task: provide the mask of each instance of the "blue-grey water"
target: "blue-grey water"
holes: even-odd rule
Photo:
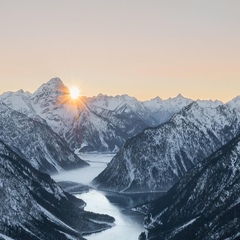
[[[95,212],[98,213],[107,214],[114,217],[116,221],[116,225],[110,229],[99,233],[89,235],[84,237],[89,240],[137,240],[140,233],[144,231],[142,224],[143,219],[143,215],[139,213],[131,211],[131,207],[132,207],[148,198],[150,194],[134,194],[130,195],[126,194],[119,194],[110,192],[106,192],[95,190],[91,190],[88,192],[80,194],[76,194],[75,196],[85,201],[87,205],[84,210]],[[51,176],[57,181],[71,181],[89,185],[93,178],[97,176],[107,165],[110,161],[114,155],[112,154],[81,154],[80,157],[85,160],[89,162],[90,167],[83,168],[70,171],[63,172],[57,175]]]

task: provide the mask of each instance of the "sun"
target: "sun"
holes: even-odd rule
[[[74,86],[70,88],[70,97],[74,100],[78,99],[80,96],[80,90],[76,87]]]

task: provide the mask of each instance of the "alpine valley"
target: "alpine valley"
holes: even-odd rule
[[[240,95],[224,105],[221,101],[203,100],[191,100],[180,95],[164,100],[159,97],[146,101],[141,101],[127,95],[108,96],[102,94],[92,97],[82,96],[74,100],[70,97],[69,90],[59,78],[54,78],[41,86],[33,93],[23,91],[7,92],[0,95],[0,217],[0,239],[41,240],[50,239],[84,239],[85,235],[102,231],[114,226],[114,215],[98,214],[84,210],[87,203],[62,190],[61,186],[75,183],[63,182],[58,186],[48,174],[56,174],[74,169],[91,167],[91,161],[85,161],[84,154],[110,153],[115,155],[109,163],[104,162],[106,168],[100,173],[95,174],[90,186],[100,191],[111,193],[112,198],[116,198],[116,194],[128,196],[142,194],[147,197],[151,193],[162,194],[163,196],[147,203],[143,202],[133,209],[145,214],[144,226],[147,230],[140,235],[140,240],[175,239],[240,239],[239,193],[240,167]],[[89,186],[76,185],[84,189],[90,190]],[[100,201],[97,207],[101,208]]]

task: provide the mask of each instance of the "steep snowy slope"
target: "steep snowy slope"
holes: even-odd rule
[[[79,109],[83,108],[81,102],[76,102],[71,100],[68,89],[62,82],[59,78],[53,78],[48,82],[39,87],[33,94],[30,100],[33,108],[38,115],[45,120],[51,128],[61,136],[63,136],[67,128],[71,126],[73,119],[78,115]]]
[[[69,90],[59,78],[54,78],[37,89],[35,93],[31,94],[21,90],[15,93],[11,92],[5,93],[0,96],[0,101],[4,103],[9,107],[30,117],[38,121],[49,125],[61,137],[67,141],[71,149],[79,151],[116,151],[123,146],[126,140],[138,134],[146,128],[158,125],[164,122],[186,105],[192,101],[179,95],[178,97],[162,101],[156,101],[156,99],[146,102],[139,102],[136,98],[125,95],[117,96],[113,97],[100,94],[98,96],[89,98],[83,96],[78,100],[73,101],[69,96]]]
[[[151,208],[150,212],[145,220],[145,226],[148,230],[148,238],[142,234],[142,239],[156,240],[160,239],[164,240],[169,239],[175,240],[182,239],[188,240],[231,239],[239,239],[240,219],[240,134],[216,152],[196,166],[178,183],[171,188],[166,195],[150,204]]]
[[[240,116],[234,111],[223,105],[216,108],[202,108],[198,103],[194,102],[182,109],[180,113],[173,116],[170,121],[155,128],[150,128],[145,130],[140,134],[127,141],[124,146],[113,159],[102,173],[93,180],[94,184],[102,189],[123,192],[166,191],[175,183],[185,175],[187,171],[200,161],[208,156],[217,149],[237,135],[240,128]]]
[[[68,89],[65,87],[60,79],[55,78],[44,84],[34,93],[32,99],[34,108],[39,116],[46,120],[50,127],[68,142],[71,148],[81,151],[112,151],[117,150],[122,146],[126,139],[140,132],[150,124],[146,116],[148,112],[136,99],[125,95],[121,96],[117,96],[113,98],[101,95],[96,98],[89,98],[83,97],[77,101],[72,102],[69,98]],[[114,105],[116,108],[113,112]]]
[[[62,191],[48,175],[40,172],[33,168],[27,161],[23,159],[0,140],[0,218],[0,232],[2,236],[6,235],[14,239],[45,240],[54,239],[60,239],[64,240],[71,239],[82,239],[82,233],[91,233],[111,227],[114,220],[112,217],[86,212],[84,210],[85,203],[81,200],[77,199],[71,195]]]
[[[106,148],[108,146],[109,150],[117,149],[121,147],[127,139],[141,132],[145,128],[153,125],[149,110],[142,105],[137,99],[130,97],[126,95],[111,97],[100,95],[100,102],[98,99],[92,98],[87,104],[90,112],[101,119],[105,123],[105,129],[98,131],[101,138],[105,140],[106,144]],[[102,123],[97,127],[104,126],[104,124]],[[108,107],[110,109],[105,109],[104,107]],[[115,109],[111,110],[114,105]],[[102,101],[104,97],[104,102]]]
[[[240,112],[240,96],[238,96],[236,97],[230,101],[226,104],[228,106],[232,109],[234,109]]]
[[[24,156],[34,167],[44,172],[51,173],[64,169],[71,169],[76,167],[80,167],[89,166],[86,162],[82,160],[69,149],[66,142],[62,139],[46,125],[32,119],[23,114],[9,108],[4,103],[0,103],[0,126],[1,130],[0,135],[0,139],[4,140],[7,144],[17,151],[20,155]]]
[[[24,92],[23,90],[20,90],[16,92],[7,92],[0,95],[0,102],[4,103],[9,107],[32,118],[33,119],[43,123],[46,124],[46,121],[38,115],[32,105],[31,100],[32,94],[28,92]]]
[[[148,110],[137,100],[126,95],[113,97],[109,97],[101,95],[95,98],[90,98],[82,97],[78,100],[73,101],[69,96],[69,91],[59,78],[54,78],[44,84],[32,95],[21,91],[14,93],[6,93],[0,96],[0,100],[13,109],[41,122],[46,123],[63,138],[68,142],[69,146],[73,149],[81,151],[116,151],[124,144],[125,140],[140,132],[145,128],[151,125],[150,118],[147,119]],[[116,111],[112,111],[113,106],[117,107]]]
[[[76,101],[71,100],[68,89],[59,78],[53,78],[48,82],[39,87],[33,94],[28,93],[21,90],[14,93],[10,92],[0,95],[0,102],[4,103],[9,107],[30,117],[40,122],[47,124],[61,137],[67,141],[72,150],[81,151],[116,151],[122,147],[126,140],[138,134],[148,127],[153,127],[163,123],[170,119],[174,114],[178,113],[181,109],[193,101],[180,95],[164,100],[157,98],[147,101],[142,102],[133,97],[126,95],[108,96],[100,94],[95,97],[82,97]],[[204,101],[198,104],[210,105],[209,104],[215,105],[219,104],[218,102]]]

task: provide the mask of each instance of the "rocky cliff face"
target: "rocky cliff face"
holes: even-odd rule
[[[24,239],[39,240],[60,239],[64,240],[71,239],[83,239],[82,234],[96,232],[111,227],[114,221],[113,217],[86,212],[84,210],[85,203],[81,200],[77,199],[71,195],[62,191],[48,175],[40,172],[32,167],[26,160],[21,157],[10,148],[0,139],[0,217],[0,237],[9,237],[13,239]]]
[[[217,107],[202,107],[197,102],[193,102],[171,118],[168,122],[154,128],[147,129],[138,135],[127,141],[124,146],[113,159],[104,171],[94,179],[93,183],[100,188],[113,191],[124,192],[166,191],[175,183],[185,175],[187,171],[193,167],[194,165],[208,156],[217,149],[237,135],[239,129],[240,115],[234,110],[229,109],[227,106],[221,105]]]
[[[154,240],[161,239],[165,240],[182,239],[190,240],[195,239],[239,239],[240,217],[240,179],[239,175],[240,171],[240,134],[238,136],[200,163],[195,166],[183,179],[171,188],[165,196],[148,205],[149,213],[145,220],[145,226],[148,230],[147,234],[143,233],[141,239],[148,239]]]
[[[90,166],[86,162],[82,160],[69,148],[67,143],[63,140],[48,126],[8,107],[4,103],[0,103],[0,126],[1,130],[0,135],[0,139],[2,140],[10,146],[20,155],[27,159],[31,165],[40,170],[44,172],[51,173],[59,171],[63,169],[72,169],[76,167],[81,167]]]

